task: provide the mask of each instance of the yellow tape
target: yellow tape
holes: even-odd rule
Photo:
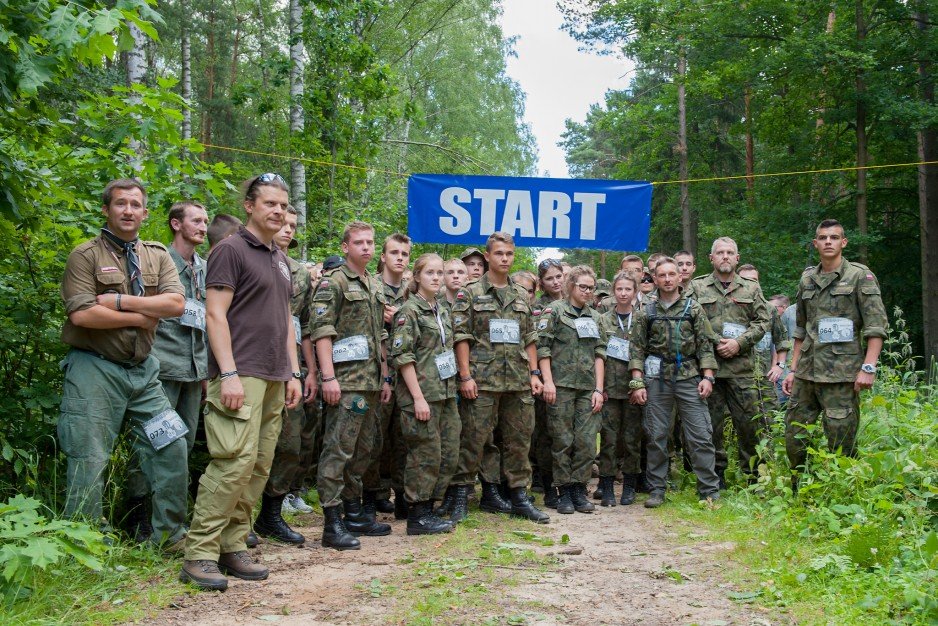
[[[812,170],[807,170],[746,175],[738,175],[721,177],[701,178],[667,181],[657,181],[650,183],[653,185],[663,185],[687,183],[706,182],[772,177],[827,173],[846,171],[868,170],[890,168],[896,168],[925,165],[937,165],[938,161],[923,161],[917,162],[877,165],[844,167]]]
[[[406,174],[402,174],[388,170],[323,161],[297,156],[290,156],[224,146],[202,143],[204,147],[248,154],[288,160],[295,160],[316,165],[329,166],[333,166],[342,168],[366,171],[371,171],[389,174],[393,176],[406,177]]]

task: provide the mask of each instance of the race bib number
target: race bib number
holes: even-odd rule
[[[143,424],[144,431],[149,441],[155,450],[160,450],[183,436],[189,432],[188,428],[183,422],[179,415],[173,409],[167,409],[149,420]]]
[[[195,299],[186,299],[184,311],[182,315],[179,319],[181,325],[188,327],[195,328],[204,332],[206,329],[206,310],[204,304]]]
[[[490,342],[493,344],[499,343],[520,344],[520,329],[518,321],[506,319],[491,319],[489,324],[490,328]]]
[[[625,362],[629,361],[629,351],[630,341],[615,337],[610,337],[606,350],[607,354],[607,357],[616,359]]]
[[[457,372],[456,362],[454,353],[451,349],[441,354],[435,356],[436,365],[441,380],[446,380],[455,376]]]
[[[724,323],[722,329],[722,337],[729,339],[736,339],[746,332],[746,326],[734,323]]]
[[[771,335],[768,333],[766,333],[755,346],[755,351],[762,353],[769,352],[771,347]]]
[[[587,317],[581,317],[574,320],[577,332],[579,338],[599,338],[599,329],[594,319]]]
[[[819,342],[823,344],[852,342],[854,339],[854,330],[853,321],[849,319],[836,317],[821,318],[818,322],[818,332]]]
[[[650,356],[645,359],[645,376],[651,377],[660,375],[661,369],[661,361],[660,357]]]
[[[367,339],[364,335],[356,335],[339,340],[333,344],[333,363],[339,363],[366,360],[370,358],[370,352]]]
[[[293,322],[295,334],[295,339],[297,344],[302,344],[302,333],[300,320],[298,316],[293,316]]]

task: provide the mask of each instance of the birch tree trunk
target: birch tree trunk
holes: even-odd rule
[[[183,141],[189,141],[192,137],[192,124],[191,107],[192,91],[191,68],[191,42],[189,29],[185,21],[183,21],[181,37],[181,95],[186,104],[182,112],[183,117],[182,122],[182,137]],[[188,2],[181,2],[182,14],[186,15],[188,11]]]
[[[291,61],[290,84],[290,119],[291,153],[296,152],[304,131],[305,120],[303,107],[305,62],[305,49],[303,37],[303,9],[300,0],[290,0],[290,55]],[[304,162],[294,158],[291,162],[291,189],[292,203],[297,212],[298,229],[304,229],[307,221],[306,192],[306,175]],[[303,259],[306,257],[306,242],[304,237],[301,242]]]
[[[126,55],[126,78],[127,86],[132,89],[136,84],[143,85],[146,72],[146,54],[147,38],[136,24],[128,20],[127,27],[133,41],[133,45]],[[141,170],[141,162],[143,146],[137,135],[133,134],[129,142],[129,146],[134,153],[130,163],[133,170],[137,171]],[[134,105],[142,102],[139,95],[132,91],[128,98],[130,104]]]

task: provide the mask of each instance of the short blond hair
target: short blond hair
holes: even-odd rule
[[[353,221],[346,225],[343,234],[342,243],[348,243],[352,232],[360,230],[369,230],[375,232],[374,226],[369,223],[362,221]]]
[[[486,242],[486,252],[490,252],[493,244],[497,242],[513,245],[514,247],[515,243],[512,235],[503,231],[496,231],[489,236]]]

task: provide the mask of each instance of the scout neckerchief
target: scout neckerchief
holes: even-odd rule
[[[193,274],[193,283],[197,298],[204,299],[205,289],[205,265],[204,263],[197,253],[193,253],[193,261],[191,265],[191,269]]]
[[[136,252],[135,247],[140,238],[136,238],[130,242],[126,242],[110,231],[106,228],[102,228],[102,233],[111,243],[123,249],[126,258],[127,272],[131,286],[132,295],[137,296],[143,296],[145,292],[142,278],[142,274],[139,257]]]

